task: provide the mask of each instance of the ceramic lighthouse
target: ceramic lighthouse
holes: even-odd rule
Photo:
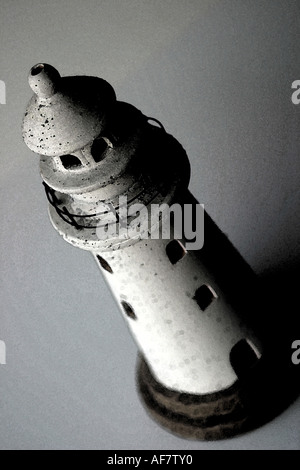
[[[242,432],[256,425],[252,412],[256,405],[250,390],[252,384],[257,382],[264,352],[250,321],[255,282],[253,273],[240,255],[188,191],[190,169],[185,150],[158,122],[146,116],[132,105],[117,100],[113,88],[103,79],[86,76],[61,77],[58,71],[50,65],[40,63],[31,68],[29,82],[34,94],[28,105],[23,122],[23,135],[26,145],[40,157],[40,170],[49,204],[49,214],[53,226],[66,241],[77,247],[91,252],[110,288],[140,352],[137,380],[140,395],[150,414],[166,428],[184,437],[204,439],[216,439]],[[166,237],[161,233],[163,224],[170,229]],[[201,234],[204,225],[204,243]]]

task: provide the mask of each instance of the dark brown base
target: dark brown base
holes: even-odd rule
[[[164,387],[155,380],[144,360],[140,357],[138,366],[137,377],[139,392],[148,412],[161,425],[171,432],[184,438],[204,440],[216,440],[231,437],[251,430],[270,420],[283,410],[295,397],[295,386],[292,393],[293,380],[288,373],[284,378],[285,393],[276,393],[276,389],[272,389],[272,380],[264,373],[263,369],[253,371],[253,375],[245,381],[238,381],[231,387],[223,391],[206,395],[194,395],[172,391]]]

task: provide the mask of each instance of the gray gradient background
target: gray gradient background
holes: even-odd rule
[[[0,338],[7,343],[7,365],[0,367],[0,449],[9,449],[300,449],[300,404],[299,400],[272,422],[253,432],[230,440],[210,443],[188,441],[173,436],[159,427],[148,417],[139,400],[135,388],[135,366],[137,350],[91,255],[66,244],[52,228],[48,219],[46,201],[39,176],[38,158],[25,147],[20,136],[21,119],[31,92],[27,83],[27,74],[31,66],[40,61],[51,63],[64,75],[81,74],[101,76],[113,85],[119,99],[129,102],[160,121],[185,147],[192,165],[191,190],[259,275],[285,275],[299,263],[299,194],[300,108],[291,103],[291,83],[300,77],[300,2],[288,0],[150,0],[70,1],[0,0],[0,78],[7,84],[7,104],[0,106],[1,132],[1,295]],[[300,332],[295,330],[295,339],[300,339]]]

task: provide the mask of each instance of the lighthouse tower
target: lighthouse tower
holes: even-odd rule
[[[28,105],[23,122],[23,137],[27,146],[40,157],[40,170],[49,204],[50,221],[66,241],[77,247],[91,252],[114,296],[124,319],[138,346],[140,353],[137,377],[139,393],[150,414],[166,428],[184,437],[214,439],[230,436],[250,429],[258,423],[253,417],[257,396],[251,385],[260,381],[264,352],[261,342],[251,323],[256,294],[255,276],[244,260],[188,191],[190,171],[187,155],[181,145],[155,120],[148,117],[131,105],[117,100],[113,88],[103,79],[86,76],[61,77],[57,70],[50,65],[41,63],[34,66],[29,73],[29,82],[34,94]],[[169,224],[170,232],[167,237],[161,236],[162,224]],[[160,209],[158,219],[153,217],[153,209]],[[180,223],[174,221],[180,212],[182,217]],[[187,231],[188,217],[192,226]],[[199,243],[204,226],[204,238]]]

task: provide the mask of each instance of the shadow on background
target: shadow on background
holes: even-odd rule
[[[230,358],[232,366],[237,374],[238,380],[228,389],[205,395],[195,395],[169,390],[156,381],[143,358],[138,361],[137,381],[140,395],[150,415],[164,427],[173,433],[185,438],[211,440],[227,438],[252,430],[272,420],[288,407],[300,394],[300,383],[299,379],[300,367],[292,363],[292,344],[299,336],[300,319],[295,306],[295,296],[299,271],[298,266],[283,272],[278,271],[260,279],[253,271],[224,234],[205,212],[204,229],[204,247],[196,252],[190,252],[192,256],[196,256],[199,260],[214,277],[222,292],[241,320],[253,329],[263,346],[261,359],[250,365],[248,352],[240,348],[235,358],[239,363],[239,370],[235,369],[232,359],[232,352],[239,343],[232,348]],[[181,202],[196,204],[195,198],[187,191]]]

